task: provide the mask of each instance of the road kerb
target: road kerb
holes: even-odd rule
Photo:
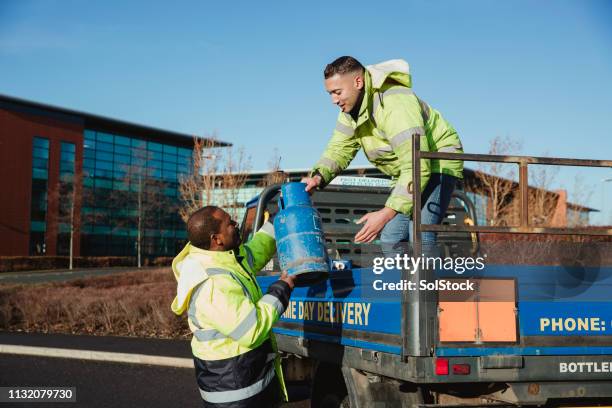
[[[193,360],[189,358],[169,357],[140,354],[123,353],[102,351],[42,347],[0,344],[0,354],[9,354],[63,358],[98,361],[150,365],[174,367],[179,368],[194,368]]]

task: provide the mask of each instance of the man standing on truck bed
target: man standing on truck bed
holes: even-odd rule
[[[187,311],[189,327],[193,333],[191,345],[194,358],[197,381],[205,407],[234,408],[261,407],[275,407],[286,394],[280,362],[271,328],[287,307],[294,284],[294,277],[283,273],[278,281],[272,284],[263,296],[255,276],[271,259],[276,249],[273,226],[267,222],[246,244],[241,244],[236,222],[224,211],[217,207],[208,206],[195,211],[190,217],[187,224],[189,242],[173,261],[172,266],[177,282],[177,294],[172,304],[172,311],[179,315]]]
[[[319,161],[314,167],[310,175],[302,181],[307,183],[306,191],[316,187],[323,187],[347,167],[361,147],[369,161],[381,171],[393,178],[394,187],[383,209],[367,214],[357,222],[365,224],[355,237],[355,242],[367,243],[373,241],[381,231],[381,243],[388,248],[409,240],[410,220],[413,205],[412,178],[412,137],[418,134],[422,151],[463,153],[461,142],[454,128],[443,118],[439,112],[417,97],[411,88],[412,84],[408,64],[402,60],[392,60],[365,67],[353,57],[343,56],[328,64],[324,71],[325,87],[333,102],[341,108],[331,140]],[[422,159],[421,164],[422,224],[439,224],[443,218],[449,203],[451,194],[458,179],[463,178],[463,162],[458,160],[436,160]],[[435,233],[425,231],[422,235],[423,245],[434,245],[436,240]]]

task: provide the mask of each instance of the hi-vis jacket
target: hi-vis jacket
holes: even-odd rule
[[[287,283],[279,280],[270,286],[266,295],[262,294],[255,277],[256,272],[262,269],[274,255],[276,249],[273,226],[267,222],[248,243],[241,245],[237,251],[209,251],[194,247],[190,243],[173,259],[172,267],[178,283],[176,296],[171,307],[173,312],[179,315],[187,311],[189,327],[193,333],[191,344],[196,366],[196,374],[202,397],[210,406],[235,407],[252,406],[257,397],[276,377],[286,400],[286,392],[279,359],[276,352],[276,345],[271,329],[287,307],[291,291]]]
[[[413,201],[411,188],[412,174],[412,135],[420,135],[420,150],[439,152],[464,152],[460,140],[454,128],[443,118],[439,112],[417,97],[411,89],[411,77],[408,64],[402,60],[391,60],[379,64],[366,67],[365,76],[365,91],[358,118],[355,122],[348,113],[340,112],[335,129],[326,149],[319,161],[314,167],[310,175],[318,173],[322,176],[324,186],[346,168],[361,147],[370,162],[393,179],[394,187],[385,205],[401,213],[409,215],[412,211]],[[463,179],[463,162],[456,160],[421,160],[421,189],[425,188],[431,173],[443,173]]]

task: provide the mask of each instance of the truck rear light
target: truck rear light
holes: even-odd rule
[[[470,365],[468,364],[453,364],[452,366],[452,370],[453,374],[462,375],[469,375],[470,373]]]
[[[435,374],[438,375],[448,375],[449,373],[449,363],[448,359],[444,358],[437,358],[435,361]]]

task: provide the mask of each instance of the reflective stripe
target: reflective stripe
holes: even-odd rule
[[[261,231],[265,233],[273,238],[275,238],[275,232],[274,227],[271,222],[266,222],[260,229],[259,231]]]
[[[225,339],[228,337],[223,334],[215,329],[201,329],[194,331],[194,336],[200,341],[207,341],[221,339]]]
[[[255,268],[254,267],[254,260],[252,252],[249,247],[245,245],[244,248],[245,251],[247,255],[247,261],[251,269]]]
[[[393,149],[397,149],[400,145],[407,141],[412,140],[413,135],[417,134],[421,136],[425,135],[425,129],[422,127],[415,127],[402,131],[388,139]]]
[[[387,153],[393,152],[393,148],[390,146],[384,146],[382,147],[370,150],[366,152],[366,156],[370,159],[375,159]]]
[[[373,95],[373,101],[372,114],[375,114],[382,101],[382,94],[379,92],[378,92]]]
[[[188,316],[191,320],[193,325],[198,329],[193,332],[196,339],[200,341],[207,341],[228,338],[216,329],[203,329],[201,324],[196,316],[196,309],[195,300],[203,287],[202,282],[192,294],[188,311]],[[236,340],[243,336],[252,325],[253,319],[256,321],[257,317],[255,308],[247,316],[229,336]],[[234,275],[231,271],[220,268],[210,268],[205,271],[209,276],[222,275],[228,275],[238,282],[242,288],[244,293],[251,301],[253,301],[250,293],[238,277]],[[249,249],[245,247],[247,254],[250,254]],[[238,338],[234,336],[238,334]]]
[[[372,112],[375,113],[382,101],[386,96],[397,94],[414,95],[412,89],[404,87],[395,87],[397,88],[392,88],[385,91],[381,93],[379,92],[375,93],[373,99],[373,105]]]
[[[421,112],[424,124],[428,122],[429,118],[429,112],[430,108],[428,104],[424,101],[417,97],[417,99],[419,103],[421,108]]]
[[[191,296],[190,305],[188,311],[188,316],[192,323],[192,324],[198,329],[194,331],[194,336],[200,341],[209,341],[209,340],[226,338],[226,336],[219,332],[215,329],[202,329],[202,326],[196,316],[196,308],[195,301],[200,291],[203,287],[202,282]],[[221,269],[219,270],[224,272],[213,272],[213,274],[229,273],[226,271]]]
[[[317,165],[321,165],[329,168],[333,171],[332,172],[336,173],[340,170],[340,166],[333,160],[326,157],[321,157]]]
[[[247,333],[257,322],[257,310],[254,306],[249,313],[228,336],[232,338],[237,341]]]
[[[203,282],[199,284],[199,285],[195,291],[196,292],[192,292],[188,312],[188,318],[191,319],[193,325],[197,328],[201,330],[202,326],[198,320],[196,316],[196,308],[195,301],[200,291],[203,287]]]
[[[409,192],[407,187],[402,185],[397,184],[392,191],[392,195],[397,195],[408,199],[411,200],[413,199],[413,195]]]
[[[219,268],[208,268],[210,269],[206,269],[206,273],[210,276],[220,275],[224,275],[223,274],[232,276],[232,275],[231,271]]]
[[[273,378],[275,373],[273,364],[271,364],[268,371],[262,379],[249,386],[236,390],[212,392],[200,389],[201,396],[206,401],[212,403],[227,403],[246,399],[258,394],[265,389]]]
[[[458,146],[449,146],[443,147],[437,150],[438,152],[455,153],[460,153],[462,149],[462,146],[460,145]]]
[[[243,283],[235,274],[228,270],[223,269],[219,268],[210,268],[206,270],[206,272],[209,276],[222,275],[230,275],[242,288],[245,295],[246,296],[252,301],[253,301],[252,297],[246,286]]]
[[[251,303],[253,300],[251,294],[248,290],[246,286],[244,285],[242,281],[233,274],[232,275],[232,276],[239,284],[242,288],[245,295],[247,297],[251,300]]]
[[[275,360],[277,356],[276,352],[272,352],[274,353],[268,353],[266,360],[266,364],[271,362]]]
[[[379,92],[373,95],[372,113],[375,113],[378,108],[383,101],[386,96],[397,94],[410,95],[415,95],[412,89],[404,87],[395,87],[388,90],[382,93]],[[424,124],[428,123],[429,117],[430,106],[424,101],[417,97],[417,99],[421,109],[421,114]]]
[[[277,297],[270,294],[266,294],[261,298],[259,302],[261,303],[265,303],[271,305],[275,307],[279,315],[282,315],[285,309],[282,304],[282,303]]]
[[[353,128],[338,121],[336,125],[336,126],[335,130],[348,136],[353,136],[355,131]]]

